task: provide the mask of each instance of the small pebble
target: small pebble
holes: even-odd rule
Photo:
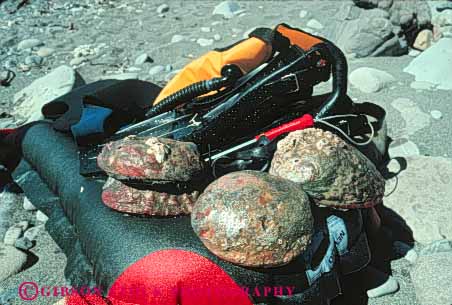
[[[171,40],[171,43],[176,43],[186,40],[186,38],[182,35],[177,34],[173,36]]]
[[[84,62],[88,60],[87,59],[83,57],[77,57],[73,59],[70,61],[70,65],[73,66],[75,66],[79,65]]]
[[[27,197],[24,197],[23,203],[23,207],[25,210],[32,211],[36,210],[36,208],[30,201]]]
[[[17,239],[14,245],[17,249],[21,249],[22,250],[27,251],[33,247],[33,243],[27,237],[24,237]]]
[[[173,69],[173,67],[169,64],[165,66],[165,71],[167,72],[171,72]]]
[[[201,27],[201,32],[205,32],[206,33],[211,32],[211,28],[209,27]]]
[[[156,75],[162,73],[165,69],[165,67],[161,65],[156,65],[158,66],[151,67],[149,71],[149,75]]]
[[[437,120],[441,119],[442,117],[442,113],[440,111],[436,110],[432,110],[430,113],[433,118]]]
[[[307,26],[313,29],[319,30],[323,29],[323,25],[318,21],[316,19],[312,19],[308,21]]]
[[[205,47],[209,46],[213,44],[214,40],[212,39],[199,38],[196,42],[200,45],[200,46]]]
[[[308,12],[304,10],[301,10],[299,14],[299,18],[305,18],[307,16]]]
[[[43,47],[39,49],[36,54],[39,56],[44,58],[49,56],[53,54],[54,53],[54,49],[46,47]]]
[[[169,7],[167,4],[162,4],[156,9],[158,10],[156,10],[158,14],[162,14],[168,12],[170,8]]]
[[[135,63],[135,65],[141,65],[148,62],[151,63],[154,61],[149,57],[150,56],[146,53],[144,53],[140,55],[136,58]]]
[[[221,35],[219,34],[215,34],[213,37],[214,40],[216,41],[220,41],[221,39]]]

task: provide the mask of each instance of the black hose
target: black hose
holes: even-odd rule
[[[201,95],[205,94],[214,90],[217,90],[225,86],[227,79],[223,77],[219,78],[214,78],[210,80],[201,81],[190,85],[176,92],[165,98],[155,106],[150,109],[146,114],[146,117],[152,117],[168,111],[173,109],[176,107],[188,102]]]
[[[324,102],[319,111],[316,115],[314,119],[320,119],[323,117],[327,116],[336,104],[337,101],[346,96],[347,92],[348,72],[348,67],[345,55],[339,48],[332,43],[328,41],[324,41],[323,44],[325,44],[328,50],[331,57],[331,60],[334,64],[332,68],[333,86],[333,91],[329,97],[327,101]]]

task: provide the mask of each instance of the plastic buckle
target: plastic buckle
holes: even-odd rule
[[[286,92],[287,93],[292,93],[297,92],[301,89],[300,88],[299,82],[297,76],[293,73],[286,75],[281,78],[281,80],[285,81],[286,79],[293,78],[295,82],[296,86],[296,88],[290,91]]]

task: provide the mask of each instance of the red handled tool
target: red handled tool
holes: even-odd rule
[[[249,146],[259,141],[259,139],[263,136],[267,137],[270,141],[281,135],[287,133],[298,130],[300,130],[315,126],[314,125],[314,118],[309,114],[304,114],[303,116],[294,120],[277,127],[258,135],[250,140],[235,146],[231,148],[209,157],[204,160],[207,161],[213,161],[224,156],[248,146]]]

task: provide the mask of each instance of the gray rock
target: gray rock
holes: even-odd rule
[[[6,59],[3,64],[4,67],[8,69],[14,69],[17,65],[17,61],[15,59],[9,58],[11,59]]]
[[[388,153],[391,158],[400,157],[418,156],[420,153],[419,149],[415,143],[411,141],[406,138],[397,138],[391,142],[388,148]]]
[[[411,62],[403,71],[415,76],[416,81],[424,81],[432,83],[438,86],[437,89],[452,90],[452,71],[452,38],[443,38],[416,57]]]
[[[211,32],[211,28],[209,27],[201,27],[201,32],[207,33]]]
[[[21,249],[22,250],[27,251],[33,247],[33,242],[31,241],[26,237],[23,237],[16,240],[14,245],[17,249]]]
[[[156,12],[159,14],[163,14],[169,11],[170,8],[169,5],[165,4],[161,4],[157,9]]]
[[[187,40],[185,36],[178,34],[177,34],[173,36],[171,40],[171,43],[176,43],[181,42]]]
[[[392,75],[384,71],[379,70],[372,68],[363,67],[355,70],[351,73],[349,79],[351,84],[358,88],[361,91],[365,93],[372,93],[377,92],[382,89],[387,87],[396,80]]]
[[[24,89],[14,95],[14,109],[12,113],[17,119],[28,122],[42,119],[41,108],[47,103],[71,91],[74,87],[76,80],[76,72],[71,67],[65,66],[60,66],[48,74],[36,80]]]
[[[74,58],[68,63],[72,66],[77,66],[88,60],[87,58],[83,57],[78,57]]]
[[[215,7],[212,14],[215,15],[222,15],[224,18],[229,19],[233,17],[241,11],[239,4],[233,1],[223,1]]]
[[[213,39],[200,38],[196,41],[200,46],[205,47],[212,45],[214,41]]]
[[[14,224],[12,220],[15,208],[16,210],[18,205],[20,207],[21,198],[17,195],[13,193],[4,191],[0,193],[0,239],[2,239],[7,230]]]
[[[43,223],[47,222],[48,218],[48,216],[43,213],[44,212],[38,211],[36,214],[36,218],[38,222],[43,222]]]
[[[172,65],[169,64],[165,66],[165,71],[167,72],[171,72],[173,69]]]
[[[443,12],[436,17],[434,22],[435,24],[440,26],[443,27],[452,25],[452,10],[448,10]]]
[[[36,210],[36,208],[27,197],[24,197],[23,202],[23,207],[25,210],[32,211]]]
[[[153,62],[149,55],[147,53],[143,53],[137,57],[135,61],[135,65],[143,65],[143,64],[148,62],[151,63]]]
[[[433,118],[437,120],[441,119],[442,117],[442,113],[440,111],[436,110],[432,110],[430,113]]]
[[[43,58],[37,55],[30,55],[25,58],[25,65],[27,65],[31,67],[40,66],[41,66],[43,62]]]
[[[46,58],[44,57],[48,57],[54,53],[56,51],[52,48],[44,47],[41,47],[37,52],[36,54],[41,57]]]
[[[27,39],[20,42],[17,46],[18,49],[21,50],[30,49],[39,46],[43,45],[43,43],[41,40],[32,38],[33,39]]]
[[[149,71],[149,75],[155,76],[153,75],[161,74],[165,69],[165,67],[161,65],[159,65],[151,67]]]
[[[39,235],[40,231],[44,229],[44,225],[40,225],[29,228],[24,234],[24,237],[30,239],[28,240],[32,241],[36,240],[37,236]]]
[[[452,204],[452,160],[440,157],[431,157],[418,156],[414,157],[406,157],[407,167],[395,177],[386,181],[386,189],[393,191],[384,199],[384,204],[403,218],[412,231],[415,240],[422,243],[428,243],[436,240],[445,239],[452,239],[452,223],[450,220],[450,208]]]
[[[10,277],[16,274],[21,271],[26,262],[27,258],[26,254],[9,245],[5,245],[2,243],[0,243],[0,282],[1,282]]]
[[[411,278],[414,285],[417,298],[422,305],[450,305],[452,300],[452,291],[451,287],[452,279],[452,252],[443,252],[419,257],[417,264],[414,267],[411,272]]]
[[[377,8],[369,10],[361,9],[349,2],[345,2],[331,21],[327,26],[328,36],[346,53],[353,54],[357,57],[393,55],[399,55],[407,52],[407,45],[404,37],[394,34],[396,30],[390,20],[390,15],[387,11]]]
[[[431,243],[427,245],[420,251],[420,255],[424,256],[426,255],[430,255],[438,253],[447,252],[452,252],[452,242],[448,240],[442,239],[443,240],[438,240]]]
[[[317,20],[316,19],[312,19],[308,21],[307,26],[314,29],[319,30],[323,29],[324,28],[322,24]]]
[[[220,41],[221,39],[221,35],[219,34],[215,34],[213,37],[214,40],[216,41]]]

